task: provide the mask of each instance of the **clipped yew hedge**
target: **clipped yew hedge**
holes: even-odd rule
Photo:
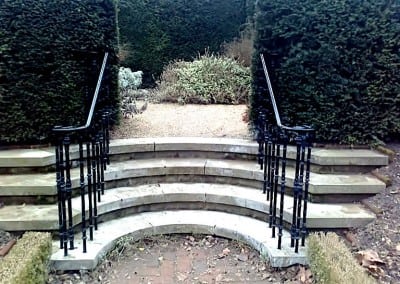
[[[287,124],[312,124],[316,128],[318,141],[342,143],[368,143],[381,140],[386,141],[400,137],[400,32],[400,2],[379,0],[358,1],[348,0],[341,1],[297,0],[292,1],[280,0],[258,0],[256,25],[257,31],[256,47],[257,51],[254,58],[253,75],[254,79],[252,104],[253,118],[257,117],[257,109],[262,105],[268,105],[266,85],[259,58],[259,52],[265,55],[282,115]]]
[[[118,107],[117,90],[117,49],[118,40],[117,36],[116,7],[113,0],[52,1],[42,0],[14,0],[12,1],[0,1],[0,120],[0,144],[35,143],[49,140],[50,130],[54,125],[74,125],[82,123],[87,109],[87,102],[92,98],[104,51],[110,51],[109,65],[104,84],[110,91],[109,98],[102,102],[114,109]]]
[[[161,74],[165,66],[175,59],[190,61],[208,48],[211,53],[220,51],[221,44],[239,35],[239,28],[246,20],[246,0],[215,0],[211,1],[199,0],[119,0],[119,17],[120,39],[121,45],[127,49],[126,58],[120,63],[134,70],[142,70],[144,74],[144,84],[151,82]]]

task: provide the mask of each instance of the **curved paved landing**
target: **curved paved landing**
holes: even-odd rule
[[[76,235],[76,245],[79,249],[69,250],[69,256],[63,257],[63,251],[58,248],[59,241],[53,242],[53,250],[55,253],[51,256],[50,263],[51,268],[57,270],[72,270],[91,269],[95,268],[101,259],[108,251],[112,249],[116,240],[125,235],[131,234],[133,238],[140,239],[146,236],[163,234],[180,233],[190,233],[215,235],[241,241],[251,246],[260,252],[260,254],[270,261],[271,267],[286,267],[296,264],[307,264],[306,253],[306,247],[300,247],[299,253],[294,253],[294,249],[290,248],[290,237],[288,232],[284,231],[282,243],[282,250],[277,250],[277,239],[271,238],[271,230],[265,222],[246,217],[225,213],[213,211],[208,211],[179,210],[175,211],[148,212],[135,215],[106,222],[99,225],[99,229],[95,233],[95,237],[93,241],[88,243],[88,252],[84,254],[81,250],[82,246],[80,238],[80,234]]]

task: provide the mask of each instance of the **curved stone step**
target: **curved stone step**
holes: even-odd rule
[[[269,202],[261,191],[246,187],[230,185],[197,183],[191,184],[173,183],[171,184],[162,184],[144,185],[133,187],[114,188],[106,191],[98,205],[98,216],[116,212],[124,209],[156,204],[160,206],[154,210],[165,209],[167,204],[176,203],[175,208],[184,209],[191,209],[191,204],[196,203],[205,204],[200,208],[206,208],[206,204],[215,204],[216,210],[221,205],[220,210],[226,210],[222,205],[229,206],[234,213],[241,214],[240,207],[261,213],[266,221],[269,210]],[[363,226],[374,220],[375,216],[358,204],[321,204],[308,202],[307,227],[312,229],[321,228],[346,228]],[[37,230],[58,230],[58,210],[56,205],[23,205],[21,206],[6,206],[0,209],[0,229],[8,231]],[[290,224],[292,220],[293,197],[285,196],[283,220]],[[72,198],[74,225],[80,224],[81,201],[80,197]],[[152,210],[151,206],[144,210]],[[281,200],[279,194],[277,200]]]
[[[50,268],[57,270],[71,270],[94,269],[100,260],[106,253],[112,249],[117,239],[129,234],[132,239],[141,239],[147,236],[173,233],[204,234],[215,235],[241,241],[251,246],[260,252],[261,255],[268,259],[272,267],[286,267],[296,264],[307,264],[306,253],[306,247],[299,247],[299,253],[294,253],[294,249],[290,247],[290,236],[284,229],[281,250],[277,249],[277,240],[271,237],[272,233],[267,224],[264,222],[247,217],[221,212],[195,210],[180,210],[176,211],[148,212],[106,222],[99,225],[99,229],[94,233],[94,240],[88,242],[88,253],[81,253],[82,243],[80,239],[80,234],[76,235],[76,246],[80,249],[69,250],[67,258],[63,256],[63,251],[59,249],[59,241],[53,242],[53,254],[50,260]]]
[[[118,181],[124,184],[133,184],[165,182],[168,176],[167,182],[179,182],[179,176],[193,177],[193,181],[227,183],[239,184],[261,188],[263,173],[255,162],[249,161],[203,159],[175,159],[158,159],[132,160],[111,164],[105,173],[105,182],[118,182],[112,186],[121,186]],[[387,187],[384,183],[371,175],[351,174],[323,174],[311,173],[309,191],[310,195],[340,195],[375,194]],[[0,196],[56,195],[55,173],[46,174],[8,175],[2,175],[0,181]],[[289,167],[286,171],[286,183],[289,188],[293,186],[294,176],[294,169]],[[72,188],[79,188],[79,169],[72,169]]]
[[[178,137],[165,137],[163,138],[145,138],[123,139],[112,140],[110,146],[110,151],[112,156],[125,155],[124,159],[145,157],[146,158],[156,157],[165,155],[170,157],[175,156],[177,152],[194,153],[222,153],[218,158],[231,154],[254,156],[258,154],[258,145],[253,141],[240,139],[222,138]],[[339,170],[346,167],[367,166],[380,167],[388,164],[388,156],[373,151],[364,149],[331,149],[315,148],[312,152],[311,160],[312,164],[326,167],[332,171]],[[50,147],[49,148],[33,149],[24,149],[6,150],[0,151],[0,168],[41,167],[49,166],[55,164],[55,158],[54,149]],[[296,155],[295,147],[289,145],[287,155],[288,159],[294,159]],[[78,156],[78,148],[74,144],[71,148],[71,158],[75,160]],[[203,157],[205,156],[193,154],[194,157]]]

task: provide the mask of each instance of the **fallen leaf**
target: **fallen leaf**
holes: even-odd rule
[[[243,254],[243,253],[239,255],[238,254],[237,258],[239,261],[243,261],[244,262],[248,260],[249,258],[247,254]]]
[[[144,251],[145,249],[143,247],[139,247],[139,251]]]
[[[230,252],[229,248],[225,248],[222,252],[224,255],[228,255]]]
[[[375,251],[371,250],[363,250],[365,251],[360,251],[356,253],[356,257],[359,262],[363,267],[367,267],[371,265],[383,265],[385,264],[383,260],[381,260],[379,256]]]
[[[300,268],[297,275],[296,274],[296,278],[300,283],[305,284],[311,284],[313,282],[312,275],[311,271],[310,270],[305,268],[305,267],[300,266]]]
[[[346,239],[350,242],[351,246],[355,246],[356,244],[356,238],[354,234],[352,232],[346,231],[345,234]]]
[[[370,265],[366,268],[370,271],[370,273],[373,275],[377,277],[381,276],[385,274],[383,269],[380,267],[376,265]]]

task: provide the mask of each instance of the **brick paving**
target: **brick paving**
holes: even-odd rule
[[[146,239],[125,248],[123,253],[117,257],[119,259],[113,261],[107,270],[108,274],[103,274],[102,282],[112,284],[163,284],[186,283],[202,284],[221,283],[280,283],[276,277],[276,272],[270,272],[268,264],[260,259],[258,252],[243,244],[228,240],[209,236],[194,236],[173,235],[171,236],[161,236],[156,239]]]

